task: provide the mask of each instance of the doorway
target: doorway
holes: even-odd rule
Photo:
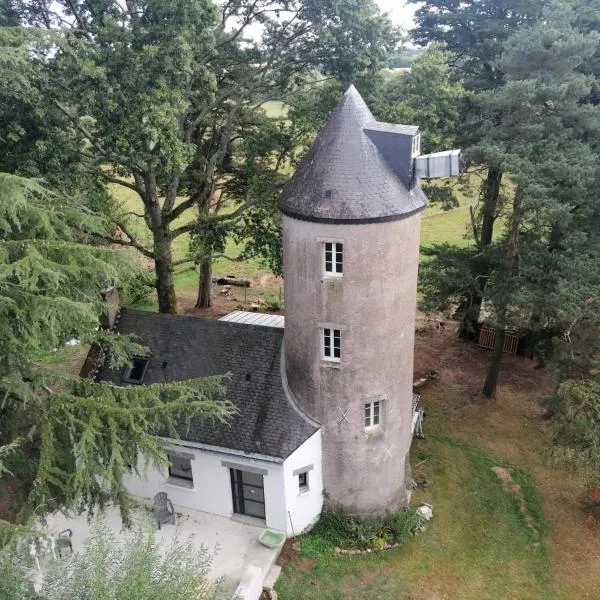
[[[237,469],[230,468],[233,503],[234,513],[262,519],[266,518],[265,507],[264,486],[263,475]]]

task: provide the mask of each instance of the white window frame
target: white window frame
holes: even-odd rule
[[[322,358],[325,361],[340,363],[342,354],[341,351],[341,330],[330,327],[325,327],[321,330],[322,334],[321,336]],[[335,356],[336,352],[336,338],[337,340],[337,348],[339,356]]]
[[[421,136],[420,134],[416,134],[413,138],[412,143],[412,156],[413,158],[421,154]]]
[[[342,242],[324,241],[323,244],[323,266],[324,274],[329,277],[343,277],[344,261],[344,251]],[[328,254],[330,254],[330,258],[328,261]]]
[[[370,431],[378,429],[382,427],[383,407],[383,400],[372,400],[372,401],[364,403],[363,413],[364,425],[366,431]]]

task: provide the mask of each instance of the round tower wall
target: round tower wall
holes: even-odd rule
[[[332,507],[342,507],[353,514],[376,515],[407,503],[409,499],[406,479],[409,473],[408,454],[411,442],[413,363],[420,218],[418,214],[407,218],[388,222],[357,225],[314,223],[283,216],[286,321],[284,339],[286,373],[289,387],[299,407],[323,426],[323,473],[327,504]],[[325,274],[324,244],[329,242],[343,244],[343,276]],[[323,332],[324,328],[341,331],[341,361],[333,362],[323,356]],[[379,424],[365,428],[365,405],[379,402]]]

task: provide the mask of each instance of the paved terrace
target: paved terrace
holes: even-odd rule
[[[209,576],[214,580],[222,577],[224,586],[230,595],[235,591],[247,567],[251,565],[260,568],[265,579],[281,549],[270,549],[261,545],[258,541],[258,536],[265,528],[223,517],[192,510],[178,511],[176,506],[177,522],[175,526],[167,524],[156,530],[155,535],[159,546],[168,546],[175,537],[181,542],[190,541],[194,548],[206,547],[214,557]],[[69,516],[61,512],[56,512],[47,517],[47,531],[53,536],[66,529],[73,530],[72,544],[74,552],[82,551],[88,541],[97,519],[102,519],[113,533],[116,543],[120,539],[123,529],[119,511],[113,507],[108,507],[103,514],[88,522],[87,515]],[[141,508],[134,510],[133,523],[149,519],[153,522],[153,515],[147,510]],[[38,575],[36,584],[41,582],[42,573]]]

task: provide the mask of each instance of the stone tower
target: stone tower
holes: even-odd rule
[[[323,473],[327,504],[360,515],[377,515],[409,502],[409,453],[412,437],[412,396],[414,333],[420,223],[420,213],[428,202],[414,175],[421,144],[417,127],[378,123],[355,88],[350,88],[282,193],[286,322],[284,337],[284,355],[288,389],[300,409],[323,426]]]

